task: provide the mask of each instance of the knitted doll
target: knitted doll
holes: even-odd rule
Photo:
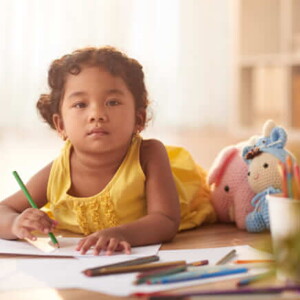
[[[211,199],[219,221],[228,223],[233,221],[239,229],[245,229],[245,221],[246,217],[253,209],[251,201],[255,194],[252,190],[247,180],[247,165],[242,157],[241,150],[243,149],[242,144],[229,146],[225,148],[218,154],[211,167],[208,174],[208,180],[211,190]]]
[[[287,134],[283,128],[275,125],[274,121],[268,120],[263,127],[263,137],[257,140],[254,145],[244,147],[243,152],[243,156],[248,166],[248,181],[254,193],[256,194],[250,202],[255,209],[246,216],[246,229],[250,232],[260,232],[270,228],[268,205],[266,198],[267,194],[281,193],[281,176],[279,166],[279,161],[285,163],[287,155],[290,155],[284,148],[287,141]]]

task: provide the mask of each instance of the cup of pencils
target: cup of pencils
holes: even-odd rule
[[[292,163],[290,157],[285,164],[280,164],[282,176],[282,194],[267,195],[268,204],[269,204],[270,227],[272,239],[272,243],[277,267],[277,278],[290,282],[300,283],[300,187],[299,166],[296,162]]]

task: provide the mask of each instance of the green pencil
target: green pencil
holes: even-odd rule
[[[32,198],[30,194],[20,177],[16,171],[13,171],[13,174],[21,189],[24,193],[27,199],[31,206],[31,207],[39,209],[38,208],[36,204]],[[52,242],[55,247],[59,248],[59,244],[55,236],[52,232],[49,232],[48,234]]]

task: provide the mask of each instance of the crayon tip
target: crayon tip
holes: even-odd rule
[[[92,271],[90,270],[86,270],[82,271],[82,273],[89,277],[93,276],[92,275]]]
[[[57,243],[59,242],[55,243],[51,241],[49,241],[48,244],[55,248],[60,248],[59,243]]]
[[[209,264],[209,261],[208,260],[202,260],[204,261],[193,262],[189,264],[192,266],[200,266]]]

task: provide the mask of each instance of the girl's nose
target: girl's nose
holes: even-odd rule
[[[105,111],[105,109],[95,108],[93,109],[92,110],[90,116],[90,122],[103,122],[107,121],[107,115]]]

